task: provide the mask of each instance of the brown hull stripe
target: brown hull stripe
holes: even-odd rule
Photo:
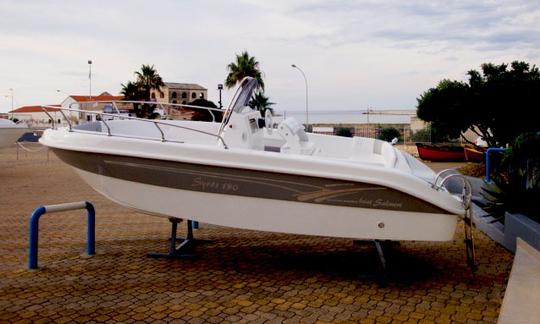
[[[129,181],[170,188],[202,192],[242,196],[329,205],[401,211],[446,214],[450,213],[434,205],[412,196],[394,189],[372,184],[324,178],[261,171],[204,165],[116,155],[92,153],[55,149],[54,150],[61,160],[73,167],[97,174]]]

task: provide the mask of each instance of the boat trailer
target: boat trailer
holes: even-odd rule
[[[191,259],[196,257],[194,249],[196,245],[212,242],[209,240],[195,239],[193,233],[193,229],[197,229],[199,224],[191,220],[186,220],[187,230],[186,238],[181,238],[177,236],[178,225],[183,221],[183,219],[173,218],[169,218],[171,225],[171,233],[169,245],[169,249],[167,253],[158,253],[154,252],[146,254],[148,257],[157,258],[182,259]]]

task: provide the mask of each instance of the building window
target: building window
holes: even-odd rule
[[[172,98],[176,99],[177,97],[177,93],[176,92],[172,92],[171,97]]]
[[[164,94],[162,91],[160,94],[160,98],[164,98]]]
[[[194,91],[191,96],[193,100],[194,99],[196,98],[196,94]]]
[[[185,92],[182,93],[182,98],[187,98],[187,93]]]
[[[61,123],[61,119],[59,119],[56,121],[60,124]]]
[[[186,101],[182,101],[182,105],[183,103],[184,105],[188,103]]]
[[[151,95],[151,98],[155,99],[156,98],[155,93],[154,91]]]
[[[177,102],[177,100],[172,100],[172,104],[176,104]]]
[[[201,92],[200,94],[200,98],[203,99],[204,99],[204,93]]]

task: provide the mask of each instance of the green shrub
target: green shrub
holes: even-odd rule
[[[339,127],[335,130],[335,134],[338,136],[349,137],[353,137],[352,129],[350,128],[343,127]]]
[[[378,139],[389,142],[396,138],[400,139],[401,135],[399,131],[396,128],[390,127],[386,128],[381,128],[377,137]]]
[[[483,190],[487,193],[486,198],[491,201],[490,210],[500,218],[505,211],[513,213],[521,213],[540,223],[540,204],[537,203],[540,196],[540,135],[533,133],[526,133],[517,137],[510,147],[506,151],[499,166],[493,176],[493,183]]]

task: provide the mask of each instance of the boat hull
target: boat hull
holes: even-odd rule
[[[171,218],[188,219],[211,224],[245,229],[285,233],[359,239],[441,241],[453,240],[457,219],[456,215],[391,211],[362,208],[343,207],[239,196],[181,190],[133,182],[105,176],[98,176],[87,171],[76,169],[79,175],[96,191],[117,203],[144,213]]]
[[[482,163],[484,160],[484,153],[473,148],[467,147],[465,147],[464,150],[465,157],[467,162]]]
[[[457,216],[419,199],[389,188],[368,184],[347,182],[334,179],[298,176],[285,174],[209,166],[131,157],[70,151],[55,149],[55,153],[65,162],[74,167],[82,178],[94,189],[117,203],[149,214],[186,219],[225,226],[264,231],[361,239],[446,241],[452,239],[456,226]]]
[[[429,145],[417,143],[417,148],[420,159],[439,162],[460,162],[465,161],[465,155],[463,147],[453,146],[443,146]]]

